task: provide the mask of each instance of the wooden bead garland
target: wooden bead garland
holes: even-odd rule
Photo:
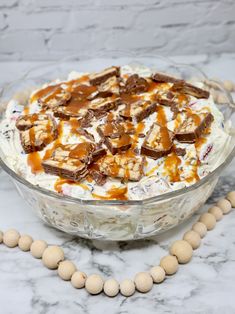
[[[180,264],[188,263],[191,260],[194,250],[200,246],[201,240],[206,234],[208,230],[212,230],[215,226],[217,221],[221,220],[224,214],[230,213],[232,207],[235,207],[235,191],[232,191],[227,194],[226,199],[219,200],[216,205],[210,208],[207,213],[202,214],[197,222],[192,226],[192,230],[187,231],[184,235],[182,240],[178,240],[173,243],[170,248],[171,255],[163,257],[160,261],[160,266],[155,266],[151,268],[149,272],[141,272],[136,275],[134,281],[127,279],[123,280],[120,284],[114,279],[109,279],[104,282],[100,275],[94,274],[87,277],[85,273],[76,270],[74,263],[68,260],[64,260],[64,252],[59,246],[51,246],[47,247],[47,243],[42,240],[33,241],[30,235],[24,235],[20,236],[19,232],[14,229],[10,229],[4,233],[0,231],[0,245],[3,241],[5,245],[12,248],[17,246],[24,251],[30,251],[33,257],[38,258],[42,258],[43,263],[47,268],[52,269],[58,268],[58,275],[64,280],[71,280],[71,283],[74,288],[84,288],[91,294],[95,295],[103,291],[107,296],[112,297],[116,296],[119,292],[124,296],[128,297],[134,294],[136,289],[142,293],[146,293],[152,289],[154,283],[160,283],[164,281],[166,275],[172,275],[176,273]]]

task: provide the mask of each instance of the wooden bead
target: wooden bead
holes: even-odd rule
[[[102,292],[104,283],[102,277],[96,274],[95,274],[88,276],[85,283],[85,287],[88,292],[93,295],[100,294],[98,293]]]
[[[122,295],[127,297],[132,296],[135,292],[135,285],[133,281],[129,279],[127,279],[123,280],[120,284],[120,291]]]
[[[178,262],[176,257],[171,255],[170,255],[163,257],[160,261],[160,265],[164,270],[167,275],[172,275],[177,272],[178,268]]]
[[[227,91],[232,92],[234,89],[234,83],[233,82],[229,80],[225,80],[223,83],[224,87]]]
[[[145,293],[150,291],[152,289],[153,285],[153,280],[149,273],[147,272],[141,272],[137,273],[134,280],[136,288],[139,292]]]
[[[174,242],[171,247],[170,250],[171,255],[177,256],[176,257],[177,259],[180,264],[184,264],[189,262],[191,259],[193,254],[193,250],[192,247],[187,241],[183,240],[178,240]]]
[[[71,285],[72,283],[73,287],[79,289],[84,288],[87,277],[87,276],[84,272],[78,271],[76,271],[72,276],[71,281]]]
[[[165,277],[165,273],[164,269],[160,266],[155,266],[150,269],[150,275],[152,276],[154,284],[155,283],[160,283],[164,281]]]
[[[235,191],[232,191],[228,193],[226,197],[229,202],[230,202],[232,207],[235,208]]]
[[[103,289],[105,294],[110,297],[112,297],[116,296],[119,292],[119,283],[114,279],[109,279],[105,281]]]
[[[42,256],[44,252],[47,247],[47,243],[43,240],[36,240],[31,244],[30,251],[33,257],[38,258],[38,259],[42,258]]]
[[[215,206],[211,207],[208,211],[210,213],[215,216],[216,221],[220,221],[223,217],[223,213],[221,209],[219,207]]]
[[[23,251],[26,252],[30,250],[31,245],[33,241],[32,237],[28,235],[22,235],[19,239],[18,244],[19,248]]]
[[[3,233],[4,232],[0,231],[0,245],[3,241]]]
[[[50,269],[57,269],[59,265],[60,262],[64,260],[64,253],[62,249],[60,247],[56,246],[51,246],[47,248],[46,248],[44,252],[43,251],[42,259],[44,266],[45,266]]]
[[[67,260],[60,262],[58,269],[58,274],[60,277],[61,278],[66,281],[71,279],[72,275],[75,273],[76,269],[76,267],[74,263],[68,260]]]
[[[201,222],[197,222],[192,226],[192,230],[198,233],[202,239],[206,234],[207,232],[207,230],[206,226],[202,223]]]
[[[216,224],[216,220],[214,216],[215,215],[213,215],[209,213],[205,213],[200,216],[199,221],[203,223],[206,227],[208,231],[214,229],[214,228]]]
[[[230,202],[226,199],[220,199],[217,203],[216,205],[222,210],[223,214],[228,214],[230,212],[232,207]]]
[[[198,248],[200,246],[201,242],[201,238],[199,234],[195,231],[193,230],[189,230],[191,231],[188,231],[184,234],[183,239],[184,240],[188,242],[191,246],[193,249],[194,250]]]
[[[7,246],[11,248],[13,248],[17,246],[18,244],[18,240],[19,242],[20,235],[18,231],[14,229],[10,229],[4,233],[3,238],[3,243]]]

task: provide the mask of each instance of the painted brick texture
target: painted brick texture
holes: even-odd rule
[[[206,53],[235,52],[235,0],[93,0],[0,0],[0,60],[51,60],[76,54],[78,56],[93,56],[113,50],[125,50],[138,53],[145,53],[169,55],[199,54]]]

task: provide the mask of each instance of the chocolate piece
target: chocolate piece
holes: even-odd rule
[[[104,98],[112,96],[114,94],[118,95],[119,93],[119,82],[117,78],[118,77],[113,76],[108,79],[99,86],[98,87],[98,92],[99,97],[103,97]]]
[[[95,163],[90,166],[92,167],[89,167],[89,174],[95,182],[96,184],[101,186],[105,184],[106,182],[107,176],[100,171],[99,166],[99,165]]]
[[[211,94],[207,91],[195,86],[185,82],[185,81],[182,80],[175,83],[174,84],[171,88],[172,91],[181,92],[179,93],[187,94],[193,96],[197,98],[203,98],[208,99],[210,95]]]
[[[119,154],[121,155],[110,156],[106,156],[100,160],[100,170],[106,175],[112,177],[121,178],[126,180],[135,181],[139,181],[142,177],[144,173],[143,169],[144,167],[144,158],[135,156],[131,157],[125,156],[125,154]]]
[[[173,149],[173,150],[176,154],[176,155],[180,156],[184,156],[186,153],[186,149],[184,148],[182,148],[174,146]]]
[[[111,110],[116,110],[117,108],[120,104],[120,98],[113,99],[112,97],[108,98],[104,98],[106,99],[100,98],[96,99],[92,101],[89,105],[89,109],[93,111],[95,116],[100,116],[101,113],[105,113]]]
[[[85,118],[87,114],[88,110],[86,108],[82,108],[80,109],[76,112],[70,111],[68,107],[66,106],[58,106],[60,107],[55,107],[53,110],[54,116],[60,118],[62,120],[68,120],[72,117],[76,117],[79,118],[83,117]]]
[[[43,109],[52,109],[59,106],[65,106],[68,101],[69,101],[71,97],[71,93],[61,88],[58,88],[57,92],[55,92],[45,96],[38,99],[39,104],[41,105]]]
[[[42,165],[46,173],[57,175],[74,181],[79,181],[88,175],[88,165],[102,156],[106,153],[104,149],[97,148],[94,143],[87,142],[83,142],[85,143],[62,145],[62,144],[58,147],[55,150],[50,158],[42,162]]]
[[[126,104],[126,106],[124,110],[120,111],[119,115],[125,119],[133,121],[135,120],[137,123],[141,121],[150,115],[155,112],[156,108],[156,103],[154,102],[143,100],[139,100],[135,102],[130,104]]]
[[[123,134],[133,134],[135,133],[135,129],[133,124],[131,122],[127,121],[128,122],[120,121],[109,121],[108,123],[104,124],[101,125],[97,127],[97,131],[101,137],[105,137],[116,138],[120,137]]]
[[[134,74],[129,77],[128,78],[125,84],[125,86],[126,87],[122,88],[122,92],[129,94],[137,94],[147,92],[149,87],[147,80],[141,77],[140,78],[138,74]]]
[[[104,138],[104,143],[108,148],[113,155],[119,152],[128,150],[131,146],[131,142],[132,142],[131,138],[128,134],[128,132],[132,132],[128,128],[125,123],[119,123],[115,121],[113,121],[106,124],[100,125],[102,126],[97,127],[97,131],[101,137],[102,138]]]
[[[95,162],[105,155],[106,155],[107,152],[106,151],[103,147],[97,146],[96,146],[92,154],[92,162]]]
[[[30,114],[19,116],[17,120],[16,121],[16,126],[18,130],[23,131],[27,130],[33,127],[34,126],[47,126],[48,123],[55,123],[55,121],[50,115],[46,114],[41,114],[33,113],[35,114]],[[56,123],[55,126],[56,128]]]
[[[173,76],[170,76],[164,73],[159,72],[152,75],[152,80],[156,82],[163,83],[175,83],[179,81],[181,81],[181,79],[179,79]]]
[[[156,99],[158,103],[162,105],[171,107],[172,106],[177,106],[176,98],[174,93],[170,91],[164,91],[162,92],[158,92],[160,93],[156,94]]]
[[[90,80],[89,80],[91,85],[98,85],[104,82],[111,77],[116,76],[120,76],[120,67],[113,66],[106,69],[101,72],[93,74],[90,75]]]
[[[113,138],[105,137],[104,143],[113,155],[114,155],[122,151],[126,151],[127,150],[131,147],[132,141],[131,137],[127,134],[122,134],[121,136],[117,138]]]
[[[191,115],[184,121],[176,132],[175,136],[176,138],[179,142],[188,143],[194,143],[198,137],[199,138],[202,135],[205,129],[210,126],[214,119],[213,115],[210,113],[203,113],[199,114],[193,114]]]
[[[43,168],[45,172],[54,175],[74,181],[80,181],[88,175],[88,172],[86,164],[82,163],[80,160],[76,159],[70,159],[64,160],[49,158],[51,159],[44,160],[42,163]]]
[[[28,114],[30,115],[21,116],[17,119],[16,123],[16,127],[21,130],[20,135],[21,144],[26,154],[33,152],[42,150],[46,146],[57,138],[58,134],[57,127],[55,120],[49,115],[43,114]]]
[[[92,142],[96,141],[95,140],[94,136],[92,135],[94,134],[89,133],[87,130],[80,128],[77,130],[80,135],[82,135],[88,139]]]
[[[174,135],[171,131],[166,128],[168,127],[161,126],[156,123],[154,123],[151,127],[147,134],[146,138],[141,148],[141,154],[145,155],[151,158],[156,159],[160,158],[170,153],[173,143],[173,139]]]
[[[94,113],[92,111],[88,110],[86,114],[80,121],[81,125],[80,123],[81,127],[86,128],[93,126],[91,124],[91,122],[94,117]]]

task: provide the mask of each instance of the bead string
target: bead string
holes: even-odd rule
[[[48,246],[46,242],[42,240],[33,241],[32,237],[28,235],[21,235],[14,229],[10,229],[4,233],[0,231],[0,243],[4,243],[8,247],[13,248],[17,246],[23,251],[30,251],[33,257],[41,259],[45,267],[52,269],[57,269],[58,274],[61,279],[68,281],[70,280],[74,288],[85,288],[90,294],[95,295],[103,291],[107,296],[112,297],[116,296],[119,292],[126,297],[133,295],[136,290],[142,293],[149,292],[152,288],[154,283],[158,284],[163,282],[167,275],[172,275],[176,273],[180,264],[188,263],[191,259],[193,254],[193,250],[197,249],[201,243],[201,239],[205,236],[207,232],[213,229],[218,221],[222,219],[224,214],[228,214],[235,205],[235,191],[230,191],[225,198],[220,200],[205,213],[200,216],[199,221],[194,224],[191,229],[185,233],[182,240],[177,240],[169,248],[170,255],[165,256],[160,260],[160,264],[151,268],[149,272],[140,272],[136,274],[134,280],[126,279],[119,284],[115,279],[109,279],[104,282],[100,275],[94,274],[87,276],[84,272],[78,271],[73,262],[65,259],[63,250],[57,246]]]

